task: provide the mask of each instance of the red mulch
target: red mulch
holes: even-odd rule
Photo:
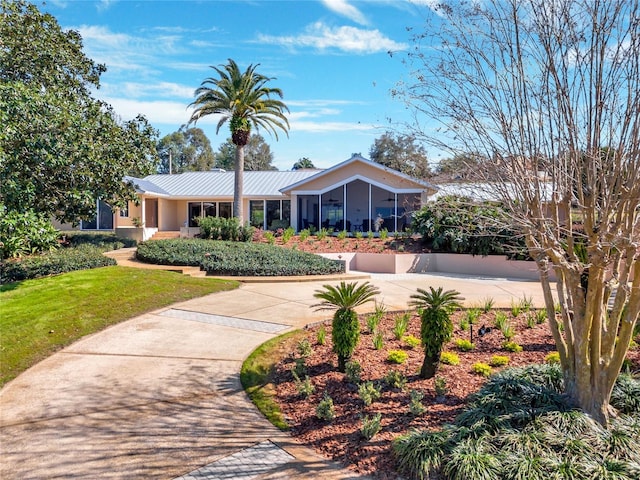
[[[477,337],[477,329],[483,325],[493,327],[495,312],[488,312],[479,318],[474,327],[475,350],[468,352],[458,351],[453,341],[445,347],[446,351],[455,351],[461,359],[458,366],[442,365],[437,375],[446,378],[448,393],[444,399],[436,399],[433,379],[423,380],[417,376],[423,359],[421,346],[411,349],[395,339],[392,332],[395,314],[387,314],[378,327],[384,335],[384,346],[380,351],[373,348],[373,335],[366,333],[366,317],[361,317],[362,333],[358,347],[353,357],[362,365],[362,380],[383,381],[384,376],[391,370],[401,371],[409,380],[403,392],[384,387],[382,397],[366,408],[360,399],[356,387],[346,381],[343,374],[337,372],[337,358],[331,351],[331,323],[326,324],[326,345],[317,344],[318,326],[309,329],[306,336],[313,347],[313,352],[306,362],[309,375],[316,390],[307,400],[298,394],[291,372],[297,355],[296,342],[290,341],[285,351],[291,352],[275,369],[274,381],[276,398],[291,428],[291,434],[325,456],[341,462],[356,473],[373,475],[381,479],[397,478],[390,440],[412,429],[438,429],[445,423],[451,422],[464,406],[466,397],[480,388],[486,379],[470,371],[475,362],[489,363],[493,354],[509,356],[509,366],[522,366],[533,363],[543,363],[546,355],[555,349],[547,323],[527,329],[525,313],[515,319],[506,311],[516,332],[514,340],[525,349],[519,353],[506,352],[501,348],[504,338],[501,332],[495,329],[481,338]],[[369,442],[360,435],[361,415],[370,415],[382,413],[382,430]],[[315,417],[316,407],[325,392],[332,396],[337,417],[330,424]],[[411,389],[424,392],[423,404],[427,412],[416,418],[411,416],[408,409]],[[408,354],[408,361],[401,365],[390,364],[386,359],[389,350],[405,350]],[[459,330],[459,321],[465,313],[457,312],[453,317],[455,327],[454,338],[469,339],[469,331]],[[420,320],[414,314],[407,333],[419,338]],[[640,366],[640,350],[629,353],[636,369]],[[494,372],[506,367],[497,367]]]

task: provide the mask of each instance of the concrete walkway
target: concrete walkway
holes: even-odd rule
[[[0,479],[181,479],[188,480],[239,479],[344,479],[358,476],[321,457],[269,424],[246,398],[239,381],[240,364],[255,347],[280,333],[328,318],[329,313],[313,311],[313,293],[325,283],[337,284],[339,279],[301,282],[244,283],[238,290],[213,294],[142,315],[85,338],[31,368],[0,390]],[[525,295],[542,305],[541,289],[536,282],[437,275],[402,275],[371,275],[370,280],[382,291],[380,298],[389,310],[404,309],[417,287],[440,286],[459,290],[471,306],[490,296],[502,307]]]

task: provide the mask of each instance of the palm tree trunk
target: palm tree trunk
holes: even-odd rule
[[[243,202],[243,184],[244,162],[244,145],[237,145],[235,159],[234,195],[233,212],[234,217],[238,218],[240,225],[244,225]]]

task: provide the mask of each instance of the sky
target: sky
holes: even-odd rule
[[[390,90],[410,75],[402,60],[412,45],[411,36],[422,29],[434,0],[198,0],[167,1],[151,0],[49,0],[38,8],[55,16],[62,28],[77,30],[83,38],[85,55],[108,67],[94,96],[110,103],[124,121],[142,113],[160,133],[161,137],[176,131],[189,120],[195,91],[207,77],[218,77],[211,66],[221,66],[231,57],[243,71],[251,64],[259,64],[255,71],[272,78],[268,85],[282,90],[288,107],[289,135],[278,133],[278,139],[260,130],[274,155],[273,166],[288,171],[299,158],[308,157],[317,168],[327,168],[360,153],[367,158],[375,139],[391,128],[410,120],[411,113],[400,100],[392,98]],[[217,118],[203,118],[195,126],[203,129],[215,151],[231,136],[226,123],[216,135]],[[429,161],[438,162],[437,153],[431,153]]]

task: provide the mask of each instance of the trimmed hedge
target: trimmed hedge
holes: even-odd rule
[[[133,239],[118,237],[113,233],[91,232],[60,232],[61,237],[65,240],[63,244],[70,247],[78,247],[84,245],[88,245],[96,247],[104,251],[109,251],[127,247],[136,247],[137,241]]]
[[[216,275],[243,276],[279,276],[316,275],[344,273],[346,265],[341,261],[332,260],[312,254],[264,244],[245,243],[203,240],[163,240],[144,242],[138,246],[137,257],[140,261],[165,265],[199,266],[209,274]]]
[[[91,269],[105,266],[116,265],[116,261],[103,255],[101,249],[88,246],[84,246],[76,248],[66,248],[42,255],[36,255],[0,262],[0,282],[5,283],[18,281],[59,274],[77,270]]]

